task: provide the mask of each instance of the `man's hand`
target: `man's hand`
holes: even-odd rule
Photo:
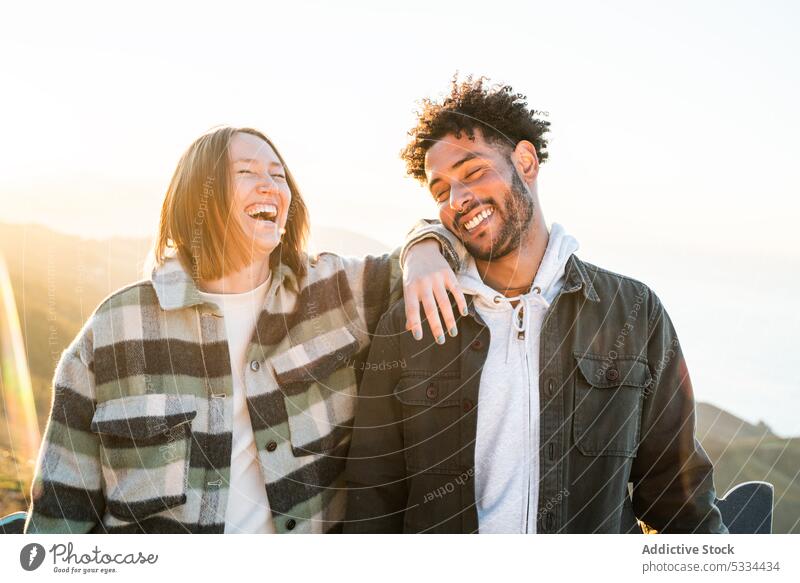
[[[429,326],[437,343],[442,345],[445,340],[444,330],[439,316],[439,311],[450,336],[457,336],[457,328],[448,293],[452,294],[462,315],[467,315],[467,304],[454,273],[441,253],[439,243],[431,239],[425,239],[415,244],[407,251],[403,276],[403,280],[406,320],[406,329],[411,330],[415,339],[420,340],[422,336],[419,303],[423,305]]]

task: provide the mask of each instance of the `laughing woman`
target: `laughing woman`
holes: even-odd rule
[[[423,222],[407,236],[404,283],[400,282],[401,251],[358,260],[325,253],[310,259],[304,251],[308,222],[306,207],[285,162],[268,138],[254,129],[224,127],[199,137],[181,158],[165,197],[154,253],[155,265],[150,278],[119,290],[103,301],[62,356],[55,373],[53,405],[35,475],[26,533],[145,532],[196,533],[333,532],[341,529],[346,497],[343,474],[361,369],[378,318],[405,289],[410,326],[417,332],[421,300],[435,337],[444,342],[438,309],[448,329],[455,333],[448,292],[464,307],[450,267],[460,267],[451,244]]]

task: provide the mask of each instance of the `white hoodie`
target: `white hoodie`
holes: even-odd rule
[[[548,245],[530,291],[511,300],[485,284],[479,276],[476,264],[471,257],[458,277],[463,293],[472,295],[476,310],[490,330],[490,344],[480,380],[475,457],[475,492],[480,533],[536,533],[539,483],[539,349],[541,328],[548,309],[563,287],[565,267],[569,258],[578,248],[578,242],[554,222],[550,231]]]

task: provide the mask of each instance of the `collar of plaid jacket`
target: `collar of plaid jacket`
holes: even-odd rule
[[[222,315],[217,305],[202,298],[194,281],[181,262],[175,255],[166,259],[162,264],[155,267],[151,275],[151,280],[161,308],[165,310],[175,310],[205,304],[211,307],[211,312],[217,315]],[[298,282],[295,274],[285,263],[280,262],[272,271],[272,281],[266,297],[275,294],[280,285],[294,292],[298,292]]]

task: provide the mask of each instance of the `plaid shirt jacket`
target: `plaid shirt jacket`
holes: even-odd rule
[[[224,322],[217,306],[201,300],[194,282],[175,257],[154,270],[151,278],[121,289],[103,301],[62,356],[55,373],[52,407],[37,465],[26,532],[224,533],[232,443],[232,380]],[[259,461],[276,528],[279,533],[324,533],[341,531],[346,499],[343,477],[361,371],[376,324],[391,303],[402,296],[399,248],[395,253],[356,259],[324,253],[309,261],[308,273],[300,279],[282,263],[275,270],[247,352],[244,382]],[[463,251],[443,227],[423,220],[409,234],[403,251],[422,238],[435,236],[451,266],[458,271]]]

